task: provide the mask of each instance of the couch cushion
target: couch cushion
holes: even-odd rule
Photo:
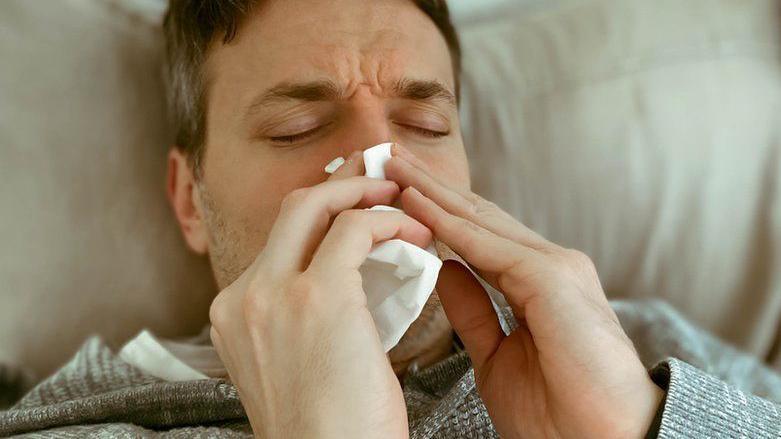
[[[213,284],[205,261],[188,255],[165,200],[164,181],[167,147],[170,142],[160,77],[162,50],[158,11],[127,2],[96,0],[73,0],[50,2],[7,0],[0,4],[0,110],[0,197],[3,244],[0,255],[0,359],[34,367],[41,377],[69,357],[89,333],[97,332],[116,345],[146,326],[168,336],[195,332],[206,320]]]
[[[585,251],[594,259],[607,292],[613,297],[656,297],[668,300],[701,325],[732,342],[759,355],[775,357],[781,307],[781,79],[779,67],[779,1],[764,0],[744,1],[724,0],[573,0],[550,2],[532,2],[506,7],[488,17],[460,20],[465,52],[463,128],[471,159],[474,188],[553,241]]]

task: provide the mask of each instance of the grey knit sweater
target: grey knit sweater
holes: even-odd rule
[[[97,337],[88,340],[72,360],[56,373],[35,387],[9,410],[0,413],[0,436],[23,434],[27,437],[82,437],[96,435],[103,437],[249,437],[251,432],[234,386],[225,380],[213,379],[182,382],[167,382],[145,374],[121,360]],[[768,438],[781,436],[781,417],[777,403],[781,401],[781,378],[752,357],[740,353],[689,324],[667,306],[657,302],[615,302],[613,306],[655,381],[667,392],[658,433],[659,438],[720,437]],[[461,351],[432,367],[410,373],[403,383],[409,418],[410,433],[412,438],[498,437],[476,390],[468,355]]]

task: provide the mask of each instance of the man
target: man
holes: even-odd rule
[[[457,108],[460,51],[443,1],[287,0],[212,2],[180,0],[172,2],[166,24],[171,69],[172,105],[178,128],[177,144],[169,154],[168,194],[189,248],[209,256],[220,291],[210,309],[210,337],[231,381],[212,379],[171,382],[128,365],[96,342],[88,342],[73,361],[0,418],[0,434],[47,428],[53,434],[108,433],[229,436],[253,431],[258,437],[611,437],[776,435],[780,417],[773,404],[742,392],[753,392],[774,400],[781,396],[781,381],[752,359],[735,353],[682,321],[660,304],[615,304],[622,322],[606,300],[593,265],[585,255],[550,243],[469,190],[468,168],[460,135]],[[373,245],[394,237],[425,248],[434,239],[453,250],[505,296],[510,306],[505,312],[518,328],[506,336],[487,295],[472,274],[459,263],[445,262],[430,304],[387,358],[369,315],[358,269]],[[395,142],[385,182],[362,177],[361,149],[386,141]],[[339,155],[350,159],[331,177],[323,173],[323,166]],[[405,213],[365,211],[366,206],[396,203]],[[454,353],[453,329],[467,351]],[[737,389],[718,381],[727,378]]]

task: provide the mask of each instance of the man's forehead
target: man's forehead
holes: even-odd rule
[[[392,2],[396,23],[389,22],[389,17],[370,19],[362,23],[355,21],[373,14],[371,5],[382,4],[386,2],[368,2],[362,3],[369,12],[341,14],[351,17],[329,20],[339,14],[331,8],[306,8],[294,17],[287,16],[276,11],[262,8],[250,15],[240,28],[236,39],[228,45],[214,44],[206,66],[210,84],[236,89],[252,85],[257,96],[260,87],[265,91],[293,83],[310,84],[327,81],[342,89],[355,82],[371,82],[388,90],[396,88],[402,80],[427,80],[441,85],[452,93],[455,86],[449,52],[446,43],[433,22],[410,1]],[[252,105],[243,94],[244,105]],[[382,8],[388,13],[388,4]],[[316,5],[329,2],[312,2]],[[317,17],[321,12],[327,15]]]

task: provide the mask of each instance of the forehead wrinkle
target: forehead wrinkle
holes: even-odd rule
[[[456,98],[450,88],[438,78],[427,75],[418,78],[405,76],[408,61],[399,47],[399,41],[404,37],[400,32],[390,29],[384,29],[372,33],[370,38],[365,38],[360,42],[346,42],[322,41],[315,45],[304,45],[295,48],[303,54],[309,67],[307,72],[301,71],[302,78],[300,82],[293,79],[281,82],[258,97],[254,98],[246,108],[246,118],[264,108],[278,103],[297,102],[342,101],[351,99],[363,86],[376,96],[397,97],[432,103],[438,101],[455,105]],[[311,75],[318,70],[320,79]]]
[[[247,109],[246,118],[266,107],[278,102],[315,102],[349,100],[357,91],[360,86],[366,86],[372,89],[380,88],[378,95],[431,103],[439,101],[453,107],[457,107],[457,100],[453,92],[446,86],[436,79],[414,79],[407,77],[402,77],[387,87],[383,87],[382,84],[359,82],[353,87],[349,85],[341,87],[334,82],[328,79],[299,83],[284,82],[273,87],[254,99]]]

